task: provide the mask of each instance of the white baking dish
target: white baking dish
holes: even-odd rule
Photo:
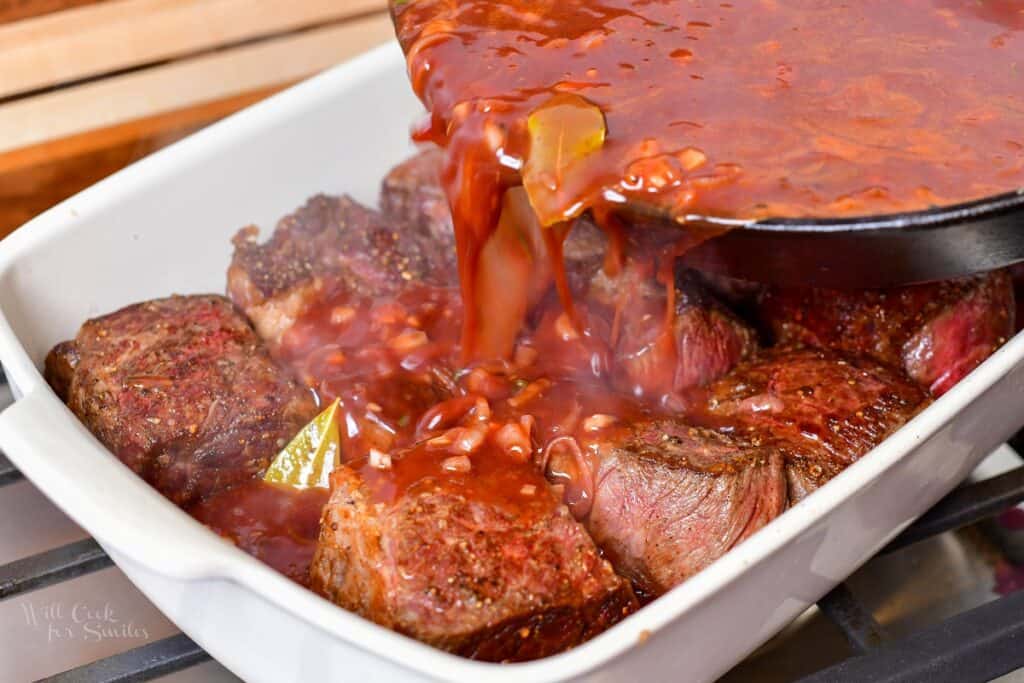
[[[348,192],[372,202],[384,171],[408,152],[407,129],[420,110],[409,91],[399,50],[389,45],[324,74],[141,162],[51,210],[0,243],[0,358],[20,400],[0,416],[0,448],[58,505],[97,538],[138,586],[188,634],[245,680],[277,683],[340,680],[556,681],[711,680],[727,670],[851,572],[965,476],[979,460],[1024,421],[1024,337],[1018,336],[941,400],[822,489],[691,580],[596,639],[568,653],[539,662],[507,666],[476,663],[451,656],[375,626],[302,589],[206,530],[149,488],[102,447],[49,390],[37,369],[50,346],[73,335],[84,319],[136,301],[177,292],[223,291],[231,234],[252,221],[268,227],[314,192]]]

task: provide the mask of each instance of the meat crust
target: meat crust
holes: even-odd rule
[[[87,427],[127,465],[175,503],[185,505],[261,473],[275,455],[316,412],[311,395],[274,364],[249,324],[227,299],[215,295],[179,296],[137,304],[85,323],[74,340],[57,345],[46,361],[47,379]]]
[[[403,493],[394,502],[376,502],[361,475],[346,465],[332,474],[332,496],[323,513],[320,539],[311,571],[311,587],[337,604],[378,623],[450,652],[486,661],[519,661],[548,656],[578,644],[611,626],[637,607],[630,585],[618,577],[565,507],[557,503],[539,474],[533,501],[514,506],[504,506],[499,495],[482,495],[455,482],[432,479]]]
[[[789,350],[767,351],[757,358],[741,364],[726,376],[709,386],[691,416],[719,430],[743,436],[753,442],[778,447],[785,455],[791,497],[795,503],[873,448],[929,404],[929,399],[924,391],[899,373],[875,361],[849,357],[822,350],[805,349]]]
[[[425,239],[433,241],[444,254],[450,257],[450,264],[454,269],[455,241],[454,230],[448,201],[441,184],[441,173],[444,161],[444,153],[441,149],[432,147],[417,154],[392,169],[382,182],[380,202],[382,213],[392,224],[402,227],[402,231],[419,235]]]
[[[450,276],[442,252],[442,247],[403,227],[394,225],[377,212],[360,205],[350,198],[319,195],[312,198],[302,207],[279,222],[271,238],[264,244],[258,243],[259,229],[251,226],[240,231],[233,240],[235,251],[228,272],[228,294],[252,321],[258,333],[273,346],[301,314],[328,294],[342,287],[356,296],[374,296],[392,294],[409,281],[431,281],[438,276],[446,282]]]
[[[1001,346],[1014,332],[1015,303],[1012,281],[1007,271],[997,271],[982,276],[886,290],[774,289],[766,294],[760,306],[760,315],[781,345],[803,344],[873,358],[905,371],[907,375],[937,396],[942,395]]]

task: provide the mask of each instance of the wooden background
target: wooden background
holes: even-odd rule
[[[0,0],[0,239],[38,213],[135,160],[299,80],[393,38],[384,0]]]

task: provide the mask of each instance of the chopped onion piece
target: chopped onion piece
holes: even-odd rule
[[[472,465],[470,458],[464,455],[452,456],[442,461],[442,469],[448,472],[467,473],[471,471]]]
[[[548,481],[553,485],[563,487],[563,500],[577,519],[583,519],[589,514],[593,501],[595,486],[592,468],[577,441],[568,435],[553,439],[546,447],[543,453],[540,464]]]
[[[474,452],[482,446],[486,436],[486,428],[479,425],[468,428],[457,428],[451,431],[457,432],[454,438],[452,446],[453,450],[469,454]]]
[[[351,321],[356,316],[356,310],[350,306],[336,306],[331,310],[330,321],[333,325],[344,325]]]
[[[477,424],[471,427],[455,427],[434,438],[429,439],[426,443],[428,448],[432,450],[447,450],[454,453],[463,454],[471,454],[478,450],[484,443],[487,433],[487,427],[483,424]]]
[[[490,420],[491,414],[490,406],[487,400],[482,397],[477,397],[474,406],[474,415],[477,420],[481,422],[486,422]]]
[[[429,448],[435,449],[446,448],[453,443],[453,438],[448,432],[439,436],[431,438],[426,442]]]
[[[539,379],[532,382],[519,391],[516,395],[508,399],[509,405],[514,408],[520,407],[539,396],[550,386],[551,382],[546,379]]]
[[[372,447],[369,452],[369,463],[372,468],[383,470],[390,469],[392,465],[392,460],[390,455]]]
[[[530,458],[533,449],[530,437],[529,429],[518,423],[508,423],[497,430],[493,437],[494,443],[507,454],[512,457],[524,462]]]
[[[614,416],[605,414],[595,414],[584,419],[582,426],[584,431],[589,432],[597,432],[610,426],[617,421]]]
[[[407,353],[428,344],[429,339],[426,333],[421,330],[408,329],[392,339],[389,344],[390,348],[399,353]]]

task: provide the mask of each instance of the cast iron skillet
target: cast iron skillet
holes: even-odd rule
[[[686,262],[694,267],[739,278],[782,285],[813,285],[823,287],[882,287],[944,279],[995,269],[1024,260],[1024,187],[1015,192],[989,197],[978,201],[917,212],[846,219],[773,219],[755,222],[733,222],[731,231],[707,242],[686,255]]]
[[[917,212],[838,219],[773,219],[758,221],[730,221],[691,216],[686,221],[734,228],[689,252],[685,258],[688,265],[719,274],[778,285],[847,288],[889,287],[958,277],[1008,266],[1024,259],[1024,187],[1016,191],[971,202]],[[629,206],[625,213],[636,213],[650,220],[653,212],[643,206]],[[409,0],[389,0],[393,23],[397,26],[397,9]],[[654,219],[675,223],[671,218],[654,214]]]

